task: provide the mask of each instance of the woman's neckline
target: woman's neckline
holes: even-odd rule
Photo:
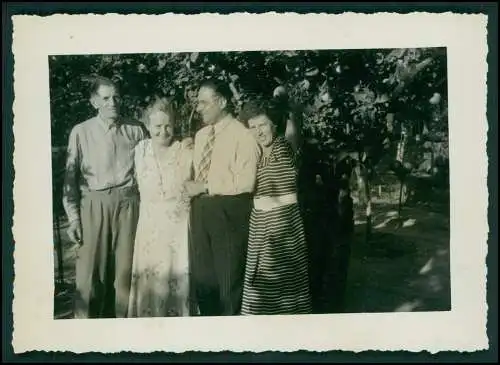
[[[153,149],[154,148],[156,147],[157,150],[168,150],[175,146],[177,142],[178,141],[173,141],[167,146],[163,146],[159,144],[155,145],[155,144],[151,138],[149,139],[149,143]]]
[[[164,147],[156,148],[153,142],[150,140],[149,146],[150,152],[156,161],[156,162],[158,166],[159,167],[164,165],[166,161],[170,161],[174,156],[175,154],[176,146],[178,145],[177,141],[172,142],[168,147]]]
[[[275,136],[271,144],[267,149],[268,152],[265,155],[264,153],[262,154],[261,163],[263,164],[267,164],[272,156],[272,155],[277,144],[278,136]]]

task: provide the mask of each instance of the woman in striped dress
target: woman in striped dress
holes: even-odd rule
[[[249,244],[248,246],[241,315],[296,314],[311,314],[311,303],[308,276],[308,258],[302,219],[297,200],[296,171],[293,151],[284,138],[285,121],[277,108],[270,103],[260,102],[246,104],[242,112],[242,120],[247,122],[262,148],[262,159],[258,167],[254,203],[250,220]]]

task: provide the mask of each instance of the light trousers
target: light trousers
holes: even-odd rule
[[[138,221],[140,199],[136,188],[116,188],[103,191],[93,191],[85,193],[81,202],[81,216],[83,243],[78,252],[76,264],[76,281],[75,318],[123,318],[127,316],[135,235]]]

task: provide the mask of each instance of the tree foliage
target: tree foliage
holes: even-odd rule
[[[196,88],[205,79],[213,77],[224,80],[231,86],[236,106],[255,95],[271,98],[275,94],[287,93],[291,109],[300,122],[300,130],[305,139],[316,148],[324,163],[330,164],[347,156],[361,164],[368,177],[384,158],[395,161],[402,129],[417,146],[447,140],[446,51],[442,48],[421,48],[417,49],[311,50],[194,53],[81,55],[49,56],[50,76],[52,143],[54,147],[66,145],[69,132],[74,125],[87,119],[93,115],[88,98],[85,76],[99,74],[119,81],[125,115],[138,119],[143,109],[155,95],[168,96],[176,104],[184,135],[192,135],[199,126],[198,116],[194,113]]]

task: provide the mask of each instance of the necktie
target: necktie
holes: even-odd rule
[[[206,182],[211,162],[211,156],[214,144],[215,138],[215,131],[213,126],[210,126],[209,132],[207,137],[207,141],[205,145],[202,153],[202,157],[200,162],[197,180],[199,182]]]

